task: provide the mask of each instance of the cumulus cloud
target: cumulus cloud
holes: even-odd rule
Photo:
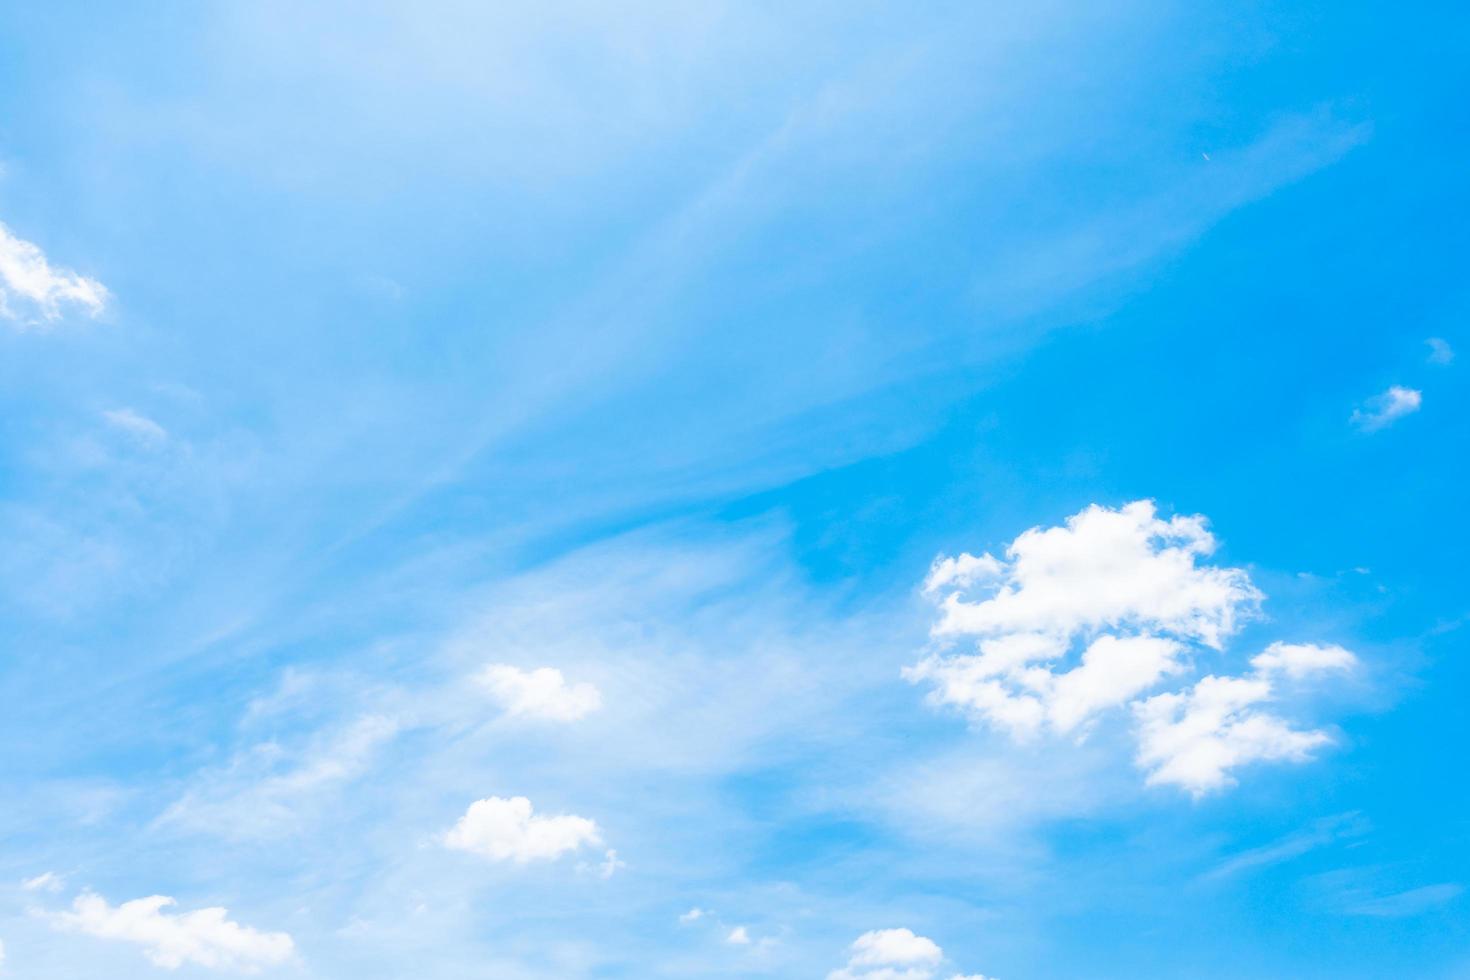
[[[1428,357],[1429,362],[1438,365],[1448,365],[1454,360],[1455,352],[1449,343],[1441,337],[1428,338],[1426,342],[1430,349],[1430,353]]]
[[[965,711],[972,719],[1025,741],[1044,734],[1085,736],[1094,720],[1108,710],[1131,705],[1140,743],[1137,759],[1152,784],[1174,784],[1196,795],[1232,783],[1229,770],[1252,761],[1303,761],[1330,739],[1322,732],[1298,730],[1258,706],[1277,698],[1277,682],[1352,668],[1356,658],[1341,646],[1273,643],[1253,659],[1248,677],[1206,677],[1193,686],[1141,700],[1149,692],[1190,672],[1193,651],[1221,650],[1243,622],[1256,614],[1263,597],[1244,570],[1208,563],[1217,545],[1202,515],[1160,518],[1152,501],[1138,501],[1117,509],[1090,506],[1058,527],[1030,529],[1016,538],[1000,558],[942,557],[933,564],[923,589],[940,607],[934,635],[941,648],[904,671],[907,680],[931,684],[929,702]],[[951,652],[960,637],[972,640],[975,652]]]
[[[1134,707],[1140,726],[1139,765],[1147,771],[1148,784],[1175,784],[1196,796],[1234,783],[1227,770],[1254,761],[1306,761],[1315,749],[1331,741],[1324,732],[1295,730],[1277,716],[1253,709],[1255,705],[1271,700],[1271,685],[1264,679],[1211,676],[1203,677],[1191,690],[1154,696]]]
[[[1319,672],[1351,669],[1357,662],[1354,655],[1339,645],[1291,644],[1277,641],[1269,645],[1265,651],[1253,658],[1251,662],[1256,671],[1264,675],[1278,674],[1297,680]]]
[[[726,937],[726,943],[734,945],[749,945],[751,941],[747,928],[744,926],[737,926],[730,930]]]
[[[829,973],[826,980],[934,980],[944,960],[943,950],[934,942],[905,928],[875,930],[865,933],[850,945],[847,965]],[[955,974],[949,980],[986,980],[984,976]]]
[[[697,921],[704,917],[707,913],[702,909],[698,907],[693,907],[678,917],[678,921],[682,924],[689,924]]]
[[[1167,522],[1157,517],[1154,502],[1142,499],[1115,510],[1095,505],[1067,519],[1065,527],[1033,528],[1017,537],[1006,550],[1004,563],[987,554],[977,561],[966,555],[936,563],[936,571],[948,560],[997,572],[991,576],[949,576],[953,588],[944,595],[935,633],[1007,638],[1026,635],[1062,643],[1077,635],[1102,629],[1143,630],[1199,641],[1215,648],[1234,630],[1242,612],[1260,598],[1243,570],[1197,564],[1217,546],[1202,516],[1177,516]],[[978,603],[967,596],[967,588],[976,584],[984,585],[985,595]]]
[[[961,707],[977,719],[1021,737],[1033,737],[1045,729],[1068,734],[1099,712],[1122,704],[1180,670],[1187,642],[1218,648],[1262,599],[1243,570],[1200,563],[1217,546],[1202,516],[1182,516],[1161,520],[1152,501],[1137,501],[1115,510],[1094,505],[1068,519],[1064,526],[1026,530],[1006,549],[1004,562],[989,555],[938,559],[924,587],[939,603],[940,618],[933,631],[938,638],[976,637],[977,654],[934,654],[904,672],[908,680],[933,682],[932,703]],[[1050,665],[1084,642],[1078,665],[1061,673]]]
[[[1324,731],[1296,729],[1279,717],[1257,707],[1276,698],[1275,681],[1283,676],[1297,682],[1319,672],[1350,670],[1358,661],[1343,647],[1277,643],[1252,659],[1253,672],[1243,677],[1206,676],[1185,692],[1157,695],[1134,706],[1139,726],[1139,765],[1146,770],[1148,784],[1174,784],[1196,796],[1234,784],[1230,769],[1255,761],[1307,761],[1315,750],[1332,742]]]
[[[109,294],[100,282],[64,268],[53,268],[39,247],[17,236],[0,222],[0,318],[22,326],[44,325],[60,318],[67,307],[75,307],[93,318],[103,311]]]
[[[502,798],[491,797],[473,802],[465,814],[445,836],[444,841],[448,847],[473,853],[495,860],[523,864],[537,860],[552,860],[582,847],[601,843],[601,834],[593,820],[573,815],[535,816],[531,802],[525,797]]]
[[[601,707],[601,695],[596,687],[587,683],[568,684],[560,670],[548,667],[525,670],[507,664],[491,664],[476,677],[508,715],[563,722],[576,721]]]
[[[1422,403],[1422,393],[1418,390],[1395,385],[1367,401],[1364,405],[1353,412],[1351,422],[1363,431],[1370,432],[1381,430],[1401,418],[1418,411]]]
[[[51,921],[59,928],[100,938],[138,945],[153,965],[174,970],[187,964],[252,973],[266,967],[285,964],[294,957],[294,942],[288,934],[281,932],[262,932],[229,920],[227,909],[215,907],[171,914],[165,910],[177,905],[173,898],[162,896],[143,897],[114,907],[99,895],[88,893],[75,898],[71,911],[52,914]]]

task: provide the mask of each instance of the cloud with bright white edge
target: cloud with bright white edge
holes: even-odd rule
[[[289,962],[295,954],[294,941],[284,932],[263,932],[231,921],[225,908],[214,907],[171,914],[165,910],[177,904],[173,898],[157,895],[129,901],[113,908],[103,897],[88,893],[76,897],[71,911],[51,914],[50,919],[57,928],[83,933],[94,937],[139,945],[150,962],[162,968],[175,969],[190,964],[213,969],[229,969],[250,973]]]
[[[22,327],[43,326],[61,318],[65,308],[74,307],[93,317],[101,315],[109,294],[101,283],[68,269],[52,267],[42,250],[31,242],[21,239],[0,222],[0,320],[7,320]]]
[[[829,973],[826,980],[934,980],[945,959],[942,949],[931,939],[918,935],[906,928],[876,930],[865,933],[850,945],[848,964]],[[949,980],[988,980],[983,976],[953,974]]]
[[[601,707],[601,695],[596,687],[588,683],[568,684],[560,670],[548,666],[525,670],[506,664],[491,664],[478,675],[477,679],[509,716],[530,718],[561,722],[576,721]]]
[[[1422,403],[1422,393],[1418,390],[1395,385],[1367,401],[1363,407],[1355,410],[1351,417],[1351,422],[1364,432],[1374,432],[1387,427],[1397,420],[1420,410]]]
[[[1113,709],[1131,706],[1140,743],[1136,761],[1150,784],[1174,784],[1195,795],[1233,784],[1229,769],[1257,761],[1305,761],[1331,740],[1323,731],[1300,731],[1257,706],[1278,699],[1278,680],[1301,682],[1322,673],[1350,669],[1357,660],[1341,646],[1274,643],[1254,659],[1246,677],[1206,677],[1192,687],[1144,698],[1150,692],[1187,674],[1192,650],[1220,650],[1244,620],[1256,615],[1263,597],[1244,570],[1207,563],[1217,544],[1202,515],[1159,518],[1154,502],[1143,500],[1114,509],[1093,505],[1067,519],[1064,526],[1026,530],[1006,548],[1003,561],[989,554],[939,558],[922,589],[940,608],[933,634],[943,648],[903,671],[908,681],[931,683],[930,704],[961,709],[973,720],[1025,741],[1047,734],[1085,737],[1096,718]],[[973,640],[976,652],[950,652],[959,637]]]
[[[730,930],[725,940],[728,944],[735,945],[748,945],[752,943],[746,926],[737,926]]]
[[[521,797],[506,798],[491,797],[473,802],[465,814],[445,836],[444,844],[453,849],[468,851],[494,860],[523,864],[539,860],[552,860],[586,846],[601,844],[601,834],[593,820],[573,815],[536,816],[529,798]]]
[[[1429,362],[1438,365],[1448,365],[1454,360],[1455,352],[1449,343],[1441,337],[1431,337],[1426,342],[1430,349]]]

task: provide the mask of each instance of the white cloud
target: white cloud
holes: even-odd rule
[[[125,407],[102,412],[103,418],[112,427],[131,436],[141,442],[154,445],[167,441],[168,433],[162,426],[132,409]]]
[[[677,920],[682,924],[689,924],[697,921],[704,917],[707,913],[702,909],[698,907],[693,907],[686,912],[681,914]]]
[[[923,586],[925,594],[932,594],[946,587],[966,588],[978,581],[998,578],[1004,574],[1004,565],[988,553],[978,557],[965,553],[958,556],[942,556],[935,560]]]
[[[1158,519],[1153,502],[1144,500],[1114,510],[1094,505],[1068,519],[1065,526],[1024,531],[1006,550],[1003,562],[990,555],[939,559],[932,568],[924,589],[931,596],[947,589],[938,600],[942,616],[933,630],[938,638],[977,637],[978,654],[932,655],[904,672],[909,681],[933,681],[932,703],[959,706],[976,718],[1020,737],[1033,737],[1046,727],[1063,734],[1077,729],[1097,713],[1122,704],[1180,669],[1186,641],[1218,648],[1262,599],[1243,570],[1199,564],[1216,546],[1200,515]],[[1079,640],[1087,642],[1076,667],[1061,673],[1044,664],[1064,657]],[[978,598],[969,594],[977,583],[983,592]]]
[[[551,860],[587,845],[595,845],[601,842],[600,832],[592,820],[575,815],[534,816],[531,802],[525,797],[503,798],[491,797],[473,802],[465,814],[445,836],[445,846],[474,853],[496,860],[522,864],[535,860]]]
[[[227,909],[216,907],[172,914],[164,910],[176,905],[175,899],[161,895],[141,898],[112,907],[103,897],[88,893],[77,897],[70,912],[54,913],[50,918],[58,928],[85,933],[98,938],[137,944],[152,964],[172,970],[191,963],[207,968],[232,969],[253,973],[264,967],[282,965],[294,957],[294,943],[290,936],[281,932],[262,932],[229,920]]]
[[[1235,628],[1238,620],[1260,597],[1243,570],[1197,565],[1197,560],[1214,552],[1215,542],[1202,516],[1177,516],[1166,522],[1157,517],[1154,502],[1141,499],[1116,510],[1094,505],[1067,519],[1065,527],[1033,528],[1018,536],[1007,549],[1004,564],[988,554],[980,558],[983,567],[999,570],[985,583],[988,593],[981,601],[970,601],[965,592],[970,582],[960,578],[942,600],[942,617],[934,631],[940,635],[973,635],[982,637],[1039,636],[1062,640],[1104,628],[1145,630],[1198,641],[1216,648]],[[969,555],[952,560],[967,568]]]
[[[1331,741],[1324,732],[1295,730],[1275,715],[1255,710],[1255,706],[1272,698],[1270,681],[1259,677],[1232,678],[1212,676],[1203,677],[1192,689],[1182,692],[1157,695],[1135,706],[1140,741],[1138,764],[1148,771],[1148,784],[1174,784],[1196,796],[1234,784],[1229,769],[1255,761],[1307,761],[1315,750]]]
[[[1335,670],[1339,671],[1351,669],[1357,662],[1357,657],[1339,645],[1290,644],[1277,641],[1269,645],[1266,650],[1252,659],[1251,664],[1261,675],[1282,674],[1296,681],[1313,673]]]
[[[5,947],[3,941],[0,941],[0,968],[3,968],[4,963],[5,959]]]
[[[109,294],[100,282],[67,269],[52,267],[39,247],[14,235],[4,224],[0,222],[0,317],[25,326],[44,324],[61,318],[64,307],[74,306],[95,317],[103,311]]]
[[[1422,393],[1418,390],[1395,385],[1367,401],[1363,407],[1355,410],[1350,420],[1363,431],[1370,432],[1381,430],[1401,418],[1420,410],[1422,402]]]
[[[905,928],[875,930],[865,933],[851,944],[848,962],[844,967],[830,972],[826,980],[933,980],[944,960],[943,950],[934,942]],[[984,976],[954,974],[950,980],[986,980]]]
[[[1450,344],[1442,338],[1436,337],[1426,339],[1426,344],[1430,347],[1429,362],[1438,365],[1448,365],[1453,361],[1455,353]]]
[[[27,891],[34,891],[59,892],[64,886],[64,879],[52,871],[48,871],[23,881],[22,888]]]
[[[1256,706],[1276,699],[1275,681],[1352,668],[1357,659],[1341,646],[1273,643],[1251,661],[1252,673],[1243,677],[1207,677],[1191,687],[1139,701],[1134,700],[1189,670],[1191,648],[1220,649],[1264,598],[1244,570],[1203,563],[1216,546],[1202,515],[1158,519],[1152,501],[1138,501],[1115,510],[1094,505],[1068,519],[1064,526],[1026,530],[1006,549],[1005,560],[942,559],[934,563],[924,589],[941,608],[934,634],[941,643],[972,636],[977,653],[934,652],[903,672],[908,681],[931,683],[930,703],[959,708],[976,720],[1024,741],[1046,733],[1085,737],[1099,714],[1131,704],[1140,742],[1137,760],[1151,784],[1175,784],[1196,795],[1233,783],[1229,770],[1255,760],[1303,761],[1330,739],[1322,732],[1298,730]]]
[[[542,667],[527,671],[507,664],[493,664],[486,667],[476,678],[509,715],[566,722],[577,720],[601,707],[601,695],[596,687],[588,683],[568,684],[559,669]]]
[[[726,943],[734,945],[749,945],[751,942],[746,926],[737,926],[730,930],[726,937]]]

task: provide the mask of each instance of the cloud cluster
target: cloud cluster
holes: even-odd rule
[[[552,860],[587,845],[598,845],[602,836],[594,821],[576,815],[536,816],[529,798],[521,797],[505,798],[491,797],[473,802],[465,814],[445,836],[444,843],[450,848],[467,851],[495,860],[523,864],[537,860]]]
[[[990,554],[942,557],[935,562],[922,590],[938,604],[939,618],[932,631],[941,645],[971,638],[976,652],[953,653],[944,648],[905,670],[907,680],[932,684],[930,703],[960,708],[976,721],[1026,741],[1047,733],[1083,737],[1098,715],[1131,704],[1140,734],[1139,764],[1149,773],[1148,782],[1176,784],[1195,794],[1229,784],[1228,769],[1254,761],[1302,761],[1329,739],[1323,732],[1297,730],[1257,706],[1274,698],[1278,676],[1297,681],[1324,671],[1351,668],[1355,658],[1341,647],[1275,643],[1254,660],[1247,677],[1206,677],[1187,690],[1137,699],[1189,670],[1192,649],[1220,650],[1242,622],[1255,615],[1263,597],[1243,569],[1208,564],[1217,544],[1201,515],[1160,518],[1152,501],[1143,500],[1114,509],[1093,505],[1067,519],[1063,526],[1026,530],[1011,543],[1001,559]]]
[[[894,928],[869,931],[850,944],[848,964],[829,973],[826,980],[933,980],[944,961],[943,951],[935,942],[906,928]],[[954,974],[949,980],[986,980],[984,976]]]
[[[562,722],[576,721],[601,707],[601,694],[595,686],[587,683],[568,684],[560,670],[548,666],[525,670],[506,664],[490,664],[476,678],[508,715]]]
[[[106,304],[108,292],[100,282],[67,269],[52,267],[40,247],[15,235],[0,222],[0,318],[24,326],[42,325],[60,318],[65,307],[77,307],[90,316],[100,315]]]
[[[141,946],[146,957],[159,968],[176,969],[189,963],[208,968],[255,972],[264,967],[282,965],[294,957],[294,942],[288,934],[280,932],[262,932],[229,920],[227,909],[214,907],[173,914],[164,911],[177,904],[173,898],[157,895],[125,902],[115,907],[96,894],[86,893],[75,898],[71,911],[52,914],[52,923],[62,929]]]
[[[1186,691],[1156,695],[1133,706],[1139,725],[1139,765],[1147,771],[1147,783],[1177,785],[1196,796],[1233,784],[1229,770],[1254,761],[1307,761],[1315,750],[1331,742],[1324,731],[1294,729],[1282,719],[1257,707],[1274,699],[1279,677],[1299,681],[1317,673],[1350,669],[1356,661],[1352,654],[1341,647],[1275,643],[1251,661],[1253,670],[1244,677],[1206,676]]]

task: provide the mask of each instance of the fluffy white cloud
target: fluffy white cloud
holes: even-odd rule
[[[681,914],[678,919],[681,924],[687,924],[695,922],[702,918],[707,914],[704,910],[698,907],[693,907],[686,912]]]
[[[530,801],[524,797],[505,798],[491,797],[473,802],[465,814],[445,836],[445,846],[474,853],[496,860],[522,864],[535,860],[552,860],[587,845],[595,845],[601,842],[600,831],[592,820],[575,815],[535,816]]]
[[[939,600],[940,618],[933,631],[942,640],[975,636],[978,654],[934,654],[904,672],[908,680],[933,682],[932,703],[960,707],[975,718],[1026,739],[1042,732],[1073,733],[1099,712],[1124,704],[1184,667],[1182,656],[1190,642],[1218,648],[1262,599],[1243,570],[1200,564],[1216,546],[1201,516],[1178,516],[1164,522],[1151,501],[1136,501],[1116,510],[1093,506],[1068,519],[1064,526],[1026,530],[1005,551],[1006,560],[966,555],[935,561],[924,590]],[[1053,665],[1082,642],[1078,665],[1063,671]]]
[[[906,928],[873,930],[863,934],[851,944],[849,959],[845,966],[829,973],[827,980],[933,980],[944,960],[943,951],[935,942]],[[955,974],[950,980],[986,980],[984,976]]]
[[[1029,529],[1011,542],[1004,563],[987,554],[976,560],[968,555],[937,561],[929,582],[949,561],[970,574],[939,576],[954,587],[944,595],[936,634],[990,637],[1034,636],[1064,642],[1077,635],[1107,629],[1161,633],[1218,647],[1260,597],[1243,570],[1199,565],[1197,560],[1211,554],[1216,546],[1202,516],[1177,516],[1167,522],[1157,518],[1154,502],[1142,499],[1115,510],[1094,505],[1068,519],[1063,527]],[[966,594],[976,584],[984,588],[985,596],[976,602]]]
[[[749,945],[751,941],[747,928],[744,926],[737,926],[729,931],[725,940],[728,944],[737,945]]]
[[[1439,365],[1448,365],[1454,360],[1455,352],[1449,343],[1441,337],[1431,337],[1425,342],[1430,348],[1429,362]]]
[[[1314,673],[1335,670],[1339,671],[1351,669],[1357,662],[1354,655],[1339,645],[1293,644],[1274,642],[1263,652],[1252,659],[1251,663],[1257,672],[1265,675],[1282,674],[1294,680],[1298,680]]]
[[[262,968],[284,964],[294,957],[294,943],[290,936],[281,932],[260,932],[227,919],[227,909],[215,907],[173,914],[164,911],[177,903],[167,896],[153,896],[126,902],[115,908],[98,895],[88,893],[77,897],[70,912],[55,913],[51,918],[56,927],[97,937],[140,945],[145,956],[155,965],[173,970],[189,963],[208,968],[255,972]]]
[[[1296,681],[1318,672],[1347,670],[1356,664],[1356,658],[1342,647],[1275,643],[1251,660],[1255,671],[1244,677],[1205,676],[1189,690],[1151,697],[1133,708],[1139,724],[1139,765],[1147,771],[1149,784],[1174,784],[1197,796],[1233,784],[1230,769],[1256,761],[1307,761],[1317,749],[1332,741],[1324,731],[1295,729],[1281,718],[1256,707],[1275,698],[1274,681],[1282,675]]]
[[[1196,796],[1234,783],[1227,770],[1254,761],[1306,761],[1314,750],[1330,741],[1324,732],[1295,730],[1277,716],[1255,710],[1253,706],[1271,699],[1271,686],[1265,679],[1206,676],[1188,691],[1153,696],[1134,708],[1140,727],[1139,765],[1148,771],[1148,784],[1176,784]]]
[[[601,695],[596,687],[587,683],[568,684],[560,670],[548,667],[525,670],[506,664],[491,664],[476,677],[508,715],[566,722],[577,720],[601,707]]]
[[[105,307],[108,293],[101,283],[67,269],[53,268],[39,247],[14,235],[4,224],[0,224],[0,317],[24,326],[42,324],[60,319],[64,307],[74,306],[93,316],[99,315]]]
[[[1395,385],[1371,399],[1362,407],[1353,412],[1351,421],[1363,431],[1372,432],[1386,427],[1395,421],[1419,410],[1422,403],[1422,393],[1418,390]]]
[[[1160,520],[1151,501],[1138,501],[1115,510],[1094,505],[1068,519],[1062,527],[1028,529],[1006,549],[1004,562],[992,556],[941,558],[932,567],[923,591],[940,605],[934,637],[945,646],[903,671],[909,681],[930,683],[930,703],[961,709],[974,720],[1026,740],[1045,733],[1085,735],[1094,719],[1104,711],[1132,704],[1140,745],[1137,760],[1151,783],[1177,785],[1196,795],[1231,783],[1230,769],[1256,760],[1303,761],[1329,740],[1324,733],[1298,730],[1256,706],[1276,698],[1275,683],[1352,667],[1356,658],[1340,646],[1274,643],[1252,660],[1249,677],[1207,677],[1192,687],[1139,701],[1140,696],[1189,671],[1191,649],[1220,649],[1263,599],[1244,570],[1207,564],[1216,542],[1199,515]],[[975,652],[952,653],[948,648],[960,637],[972,638]]]
[[[1082,653],[1079,666],[1061,673],[1047,668],[1018,665],[1005,656],[997,657],[992,651],[972,656],[930,657],[904,672],[911,681],[928,680],[935,684],[931,702],[957,706],[1021,739],[1036,736],[1045,727],[1062,734],[1073,731],[1099,711],[1120,705],[1156,684],[1160,679],[1183,668],[1178,658],[1184,646],[1170,639],[1146,636],[1115,637],[1107,634],[1094,640]]]

